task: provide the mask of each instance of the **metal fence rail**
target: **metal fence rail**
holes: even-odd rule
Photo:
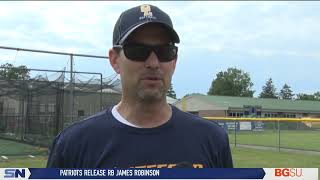
[[[230,143],[236,147],[239,145],[244,145],[258,148],[261,147],[266,147],[263,149],[273,149],[277,148],[279,152],[281,149],[292,150],[311,151],[320,152],[320,118],[242,118],[220,117],[203,117],[216,122],[221,126],[228,132],[229,138]]]

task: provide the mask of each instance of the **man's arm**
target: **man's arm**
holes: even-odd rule
[[[231,151],[229,143],[228,136],[227,137],[227,141],[224,152],[222,152],[222,164],[221,164],[223,168],[233,168],[233,163]]]
[[[54,140],[50,149],[50,151],[46,167],[49,168],[60,168],[64,167],[63,159],[62,155],[61,146],[62,146],[60,140],[59,142],[60,135],[59,133],[58,137],[57,135]]]

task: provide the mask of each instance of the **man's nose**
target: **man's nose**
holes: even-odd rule
[[[159,68],[160,64],[160,62],[156,54],[152,51],[147,59],[146,58],[145,64],[147,68],[150,68],[155,69]]]

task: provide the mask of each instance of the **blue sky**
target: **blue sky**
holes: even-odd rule
[[[278,2],[274,1],[258,2],[247,1],[243,2],[231,1],[212,2],[208,1],[201,2],[189,1],[183,2],[151,1],[135,2],[131,1],[123,2],[118,1],[110,2],[97,1],[93,2],[7,2],[0,2],[0,46],[6,46],[84,54],[105,55],[112,44],[112,35],[113,27],[120,13],[129,8],[146,3],[156,5],[169,14],[180,37],[179,54],[176,71],[173,78],[173,87],[179,98],[188,93],[207,93],[213,79],[217,73],[231,67],[239,68],[249,73],[254,84],[255,96],[259,94],[267,79],[271,77],[278,91],[286,83],[290,85],[294,93],[313,93],[320,90],[320,50],[320,2]],[[41,54],[0,50],[0,64],[9,63],[16,65],[26,65],[30,68],[61,70],[65,67],[69,70],[69,58],[65,56]],[[99,59],[85,58],[75,58],[75,70],[81,71],[102,73],[106,76],[112,76],[114,72],[107,61]]]

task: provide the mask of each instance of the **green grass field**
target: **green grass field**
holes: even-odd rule
[[[253,149],[241,148],[237,147],[232,149],[233,160],[235,167],[240,167],[242,168],[247,167],[251,168],[260,167],[268,168],[277,167],[292,167],[319,168],[320,166],[320,155],[312,155],[293,153],[273,151],[257,150]]]
[[[47,148],[43,148],[26,144],[8,140],[0,139],[0,156],[5,155],[3,156],[8,156],[27,155],[37,155],[42,154],[42,155],[47,153]]]
[[[280,135],[280,146],[284,148],[291,148],[296,149],[309,150],[320,151],[320,131],[311,131],[301,130],[299,131],[295,130],[281,130]],[[238,131],[236,135],[237,144],[260,145],[265,146],[278,147],[278,131],[267,130],[262,132],[244,131]],[[229,137],[230,143],[234,143],[235,139],[234,132],[229,132]]]
[[[7,157],[10,159],[6,160],[0,158],[0,168],[17,167],[37,168],[42,168],[46,166],[47,158],[47,156],[36,156],[33,158],[31,158],[27,156],[9,156]]]

